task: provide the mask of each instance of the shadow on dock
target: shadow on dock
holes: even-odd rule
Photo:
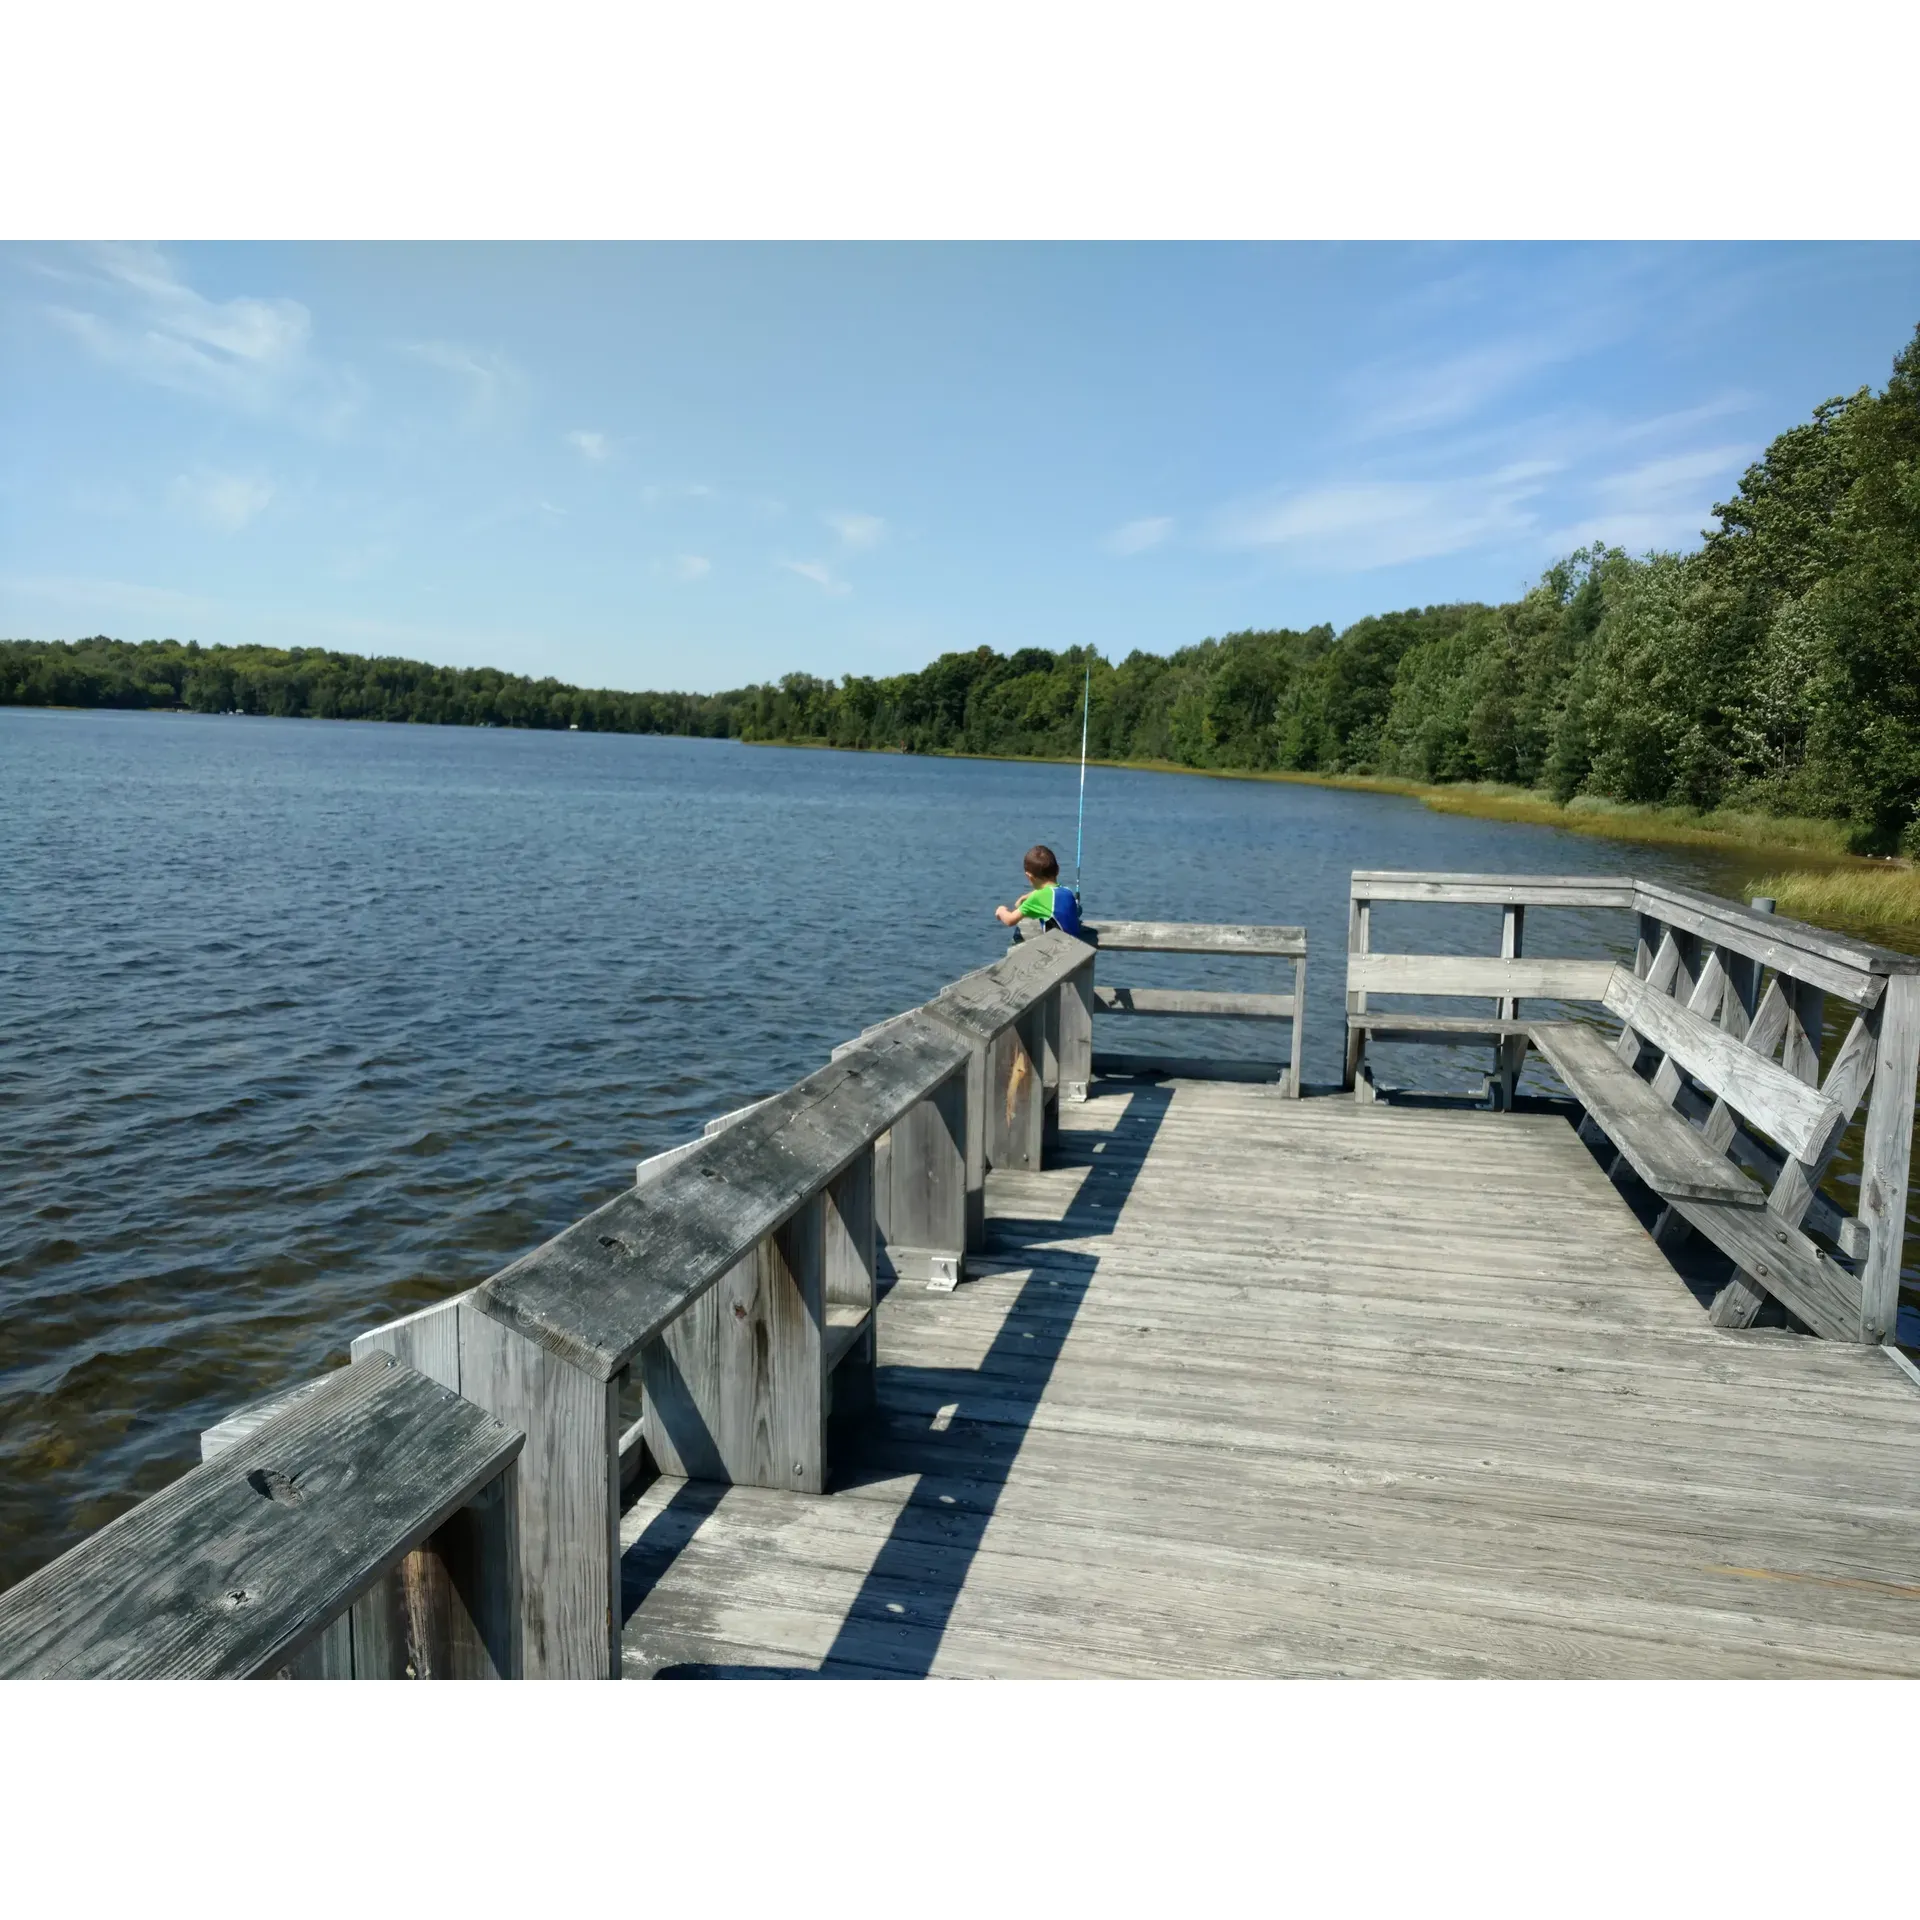
[[[836,1425],[831,1497],[850,1488],[918,1476],[819,1667],[684,1662],[659,1669],[656,1679],[923,1678],[929,1675],[952,1614],[1062,1349],[1099,1266],[1099,1257],[1055,1244],[1109,1235],[1126,1204],[1173,1096],[1166,1085],[1132,1081],[1097,1083],[1095,1090],[1132,1095],[1109,1131],[1063,1133],[1051,1170],[1081,1167],[1102,1178],[1084,1178],[1064,1212],[1056,1216],[1001,1214],[991,1220],[987,1270],[1029,1268],[977,1371],[880,1366],[876,1411]],[[623,1614],[629,1619],[730,1491],[722,1484],[689,1481],[680,1486],[627,1551],[623,1563]],[[888,1410],[932,1402],[939,1413]],[[894,1309],[912,1311],[922,1295],[909,1294]]]

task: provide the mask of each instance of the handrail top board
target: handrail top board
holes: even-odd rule
[[[1158,951],[1184,953],[1238,953],[1295,958],[1306,956],[1308,935],[1302,926],[1105,920],[1085,923],[1087,931],[1101,949],[1112,951]]]
[[[976,1037],[991,1040],[1027,1014],[1034,1005],[1095,956],[1093,947],[1054,928],[1024,938],[998,961],[960,977],[916,1011],[961,1028]]]
[[[1826,988],[1864,1008],[1877,1004],[1888,974],[1920,972],[1920,955],[1904,954],[1779,915],[1762,913],[1744,904],[1692,889],[1645,881],[1636,882],[1637,910],[1793,976]]]
[[[525,1438],[480,1407],[381,1353],[326,1376],[313,1392],[0,1595],[0,1677],[246,1677],[274,1670],[517,1459]]]
[[[923,1011],[843,1050],[829,1063],[720,1132],[704,1138],[646,1185],[627,1190],[485,1281],[468,1303],[596,1378],[609,1379],[762,1238],[776,1229],[921,1099],[968,1066],[972,1041]]]
[[[1632,876],[1584,876],[1421,872],[1408,870],[1353,870],[1350,882],[1350,896],[1354,901],[1447,904],[1631,908],[1636,884]]]

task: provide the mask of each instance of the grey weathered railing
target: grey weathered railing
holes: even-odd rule
[[[282,1400],[257,1427],[243,1416],[200,1466],[0,1596],[0,1677],[518,1677],[521,1670],[517,1470],[523,1435],[413,1370],[376,1355]]]
[[[875,1277],[882,1246],[898,1275],[950,1286],[983,1242],[985,1167],[1039,1163],[1048,1084],[1083,1090],[1090,1073],[1090,947],[1050,932],[838,1050],[830,1064],[784,1092],[724,1118],[704,1137],[640,1163],[633,1188],[470,1292],[359,1338],[354,1351],[391,1351],[528,1433],[521,1473],[521,1578],[528,1597],[525,1664],[529,1676],[607,1677],[619,1667],[618,1510],[642,1444],[665,1472],[818,1493],[826,1484],[828,1410],[858,1404],[871,1390]]]
[[[1889,1340],[1896,1325],[1920,1040],[1920,960],[1693,890],[1631,879],[1360,872],[1353,874],[1348,969],[1348,1083],[1362,1100],[1374,1095],[1368,1042],[1493,1043],[1496,1086],[1508,1104],[1528,1045],[1536,1045],[1588,1110],[1582,1132],[1612,1142],[1616,1178],[1633,1172],[1667,1203],[1654,1232],[1663,1242],[1694,1229],[1733,1258],[1736,1275],[1713,1303],[1712,1319],[1724,1327],[1749,1324],[1768,1293],[1829,1338]],[[1384,900],[1501,906],[1503,934],[1500,958],[1373,952],[1371,905]],[[1522,959],[1523,914],[1527,905],[1628,908],[1638,917],[1632,970],[1604,961]],[[1521,1018],[1521,999],[1596,1000],[1622,1027],[1610,1057],[1584,1028]],[[1867,1097],[1858,1214],[1849,1216],[1821,1185],[1863,1097]],[[1492,998],[1493,1017],[1381,1012],[1369,999],[1375,993]],[[1850,1026],[1823,1077],[1820,1063],[1825,1001],[1831,996],[1850,1012]]]
[[[1283,1091],[1293,1098],[1300,1094],[1305,1019],[1307,940],[1304,928],[1280,926],[1116,921],[1089,923],[1086,931],[1101,953],[1142,952],[1270,957],[1292,960],[1293,984],[1291,993],[1149,988],[1100,982],[1093,989],[1093,1009],[1110,1014],[1160,1018],[1192,1018],[1290,1022],[1290,1053],[1282,1078]],[[1133,1057],[1114,1064],[1136,1070],[1189,1071],[1218,1070],[1227,1063],[1159,1060]]]

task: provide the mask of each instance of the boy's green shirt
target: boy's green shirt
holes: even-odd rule
[[[1054,917],[1054,901],[1055,883],[1046,883],[1036,887],[1017,902],[1015,910],[1022,917],[1030,917],[1042,920]]]

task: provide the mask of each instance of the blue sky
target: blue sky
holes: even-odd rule
[[[1920,246],[1883,245],[412,245],[0,247],[0,633],[321,645],[541,673],[595,685],[715,688],[780,672],[894,672],[978,643],[1162,650],[1248,626],[1303,626],[1432,601],[1513,596],[1558,555],[1596,537],[1640,549],[1691,546],[1748,461],[1824,397],[1883,380],[1920,316]]]

